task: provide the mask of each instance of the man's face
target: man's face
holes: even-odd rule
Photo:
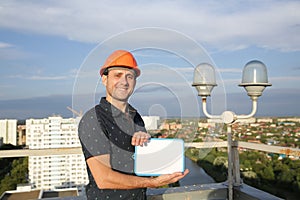
[[[106,98],[108,102],[119,101],[126,102],[133,92],[136,83],[136,79],[134,71],[124,68],[115,68],[117,69],[112,68],[111,70],[110,68],[108,75],[106,76],[102,76],[102,82],[106,87]]]

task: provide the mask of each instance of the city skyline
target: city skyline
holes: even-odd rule
[[[220,81],[212,96],[212,102],[221,106],[215,109],[217,114],[226,109],[232,109],[238,114],[245,114],[251,110],[251,102],[244,89],[237,86],[241,81],[243,67],[249,60],[258,59],[266,64],[272,87],[267,88],[258,102],[258,116],[298,116],[300,112],[298,104],[300,97],[300,46],[299,33],[300,15],[297,11],[300,6],[299,1],[285,1],[270,0],[266,1],[230,1],[226,3],[217,1],[204,2],[190,1],[185,2],[175,1],[144,1],[140,2],[128,1],[101,2],[93,1],[89,3],[78,1],[47,1],[39,2],[1,1],[0,6],[0,64],[1,68],[0,95],[0,118],[12,118],[23,119],[33,117],[46,117],[53,114],[59,114],[65,117],[73,115],[66,107],[74,105],[74,88],[82,71],[84,63],[95,50],[108,51],[104,44],[129,32],[135,33],[135,30],[152,27],[172,33],[176,36],[184,36],[199,45],[214,64]],[[137,92],[130,102],[145,115],[176,116],[202,116],[199,99],[191,85],[193,77],[193,62],[187,62],[179,55],[173,54],[176,44],[187,54],[192,54],[186,44],[176,40],[158,35],[155,41],[169,41],[169,53],[157,48],[152,51],[133,49],[142,70]],[[145,34],[127,41],[128,44],[116,43],[115,48],[128,46],[140,39],[142,41],[154,37]],[[94,84],[94,103],[104,94],[104,88],[99,84]],[[98,71],[104,60],[99,57],[99,61],[94,67],[94,78],[99,80]]]

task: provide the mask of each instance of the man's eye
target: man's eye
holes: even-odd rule
[[[130,75],[126,77],[129,79],[134,79],[134,76]]]
[[[121,74],[115,74],[116,79],[117,78],[119,78],[123,75]]]

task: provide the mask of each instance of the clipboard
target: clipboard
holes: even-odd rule
[[[162,174],[169,174],[175,172],[183,172],[185,168],[184,155],[184,141],[181,139],[175,139],[155,138],[151,138],[150,141],[143,146],[135,146],[134,163],[134,171],[136,175],[141,176],[158,176]]]

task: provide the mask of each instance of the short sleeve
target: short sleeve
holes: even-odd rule
[[[145,130],[145,125],[143,120],[139,113],[137,111],[134,117],[135,131],[138,132],[138,131],[147,132],[146,128]]]
[[[95,108],[94,108],[90,110],[81,118],[78,128],[78,132],[84,155],[86,160],[90,157],[99,155],[110,154],[110,143],[104,132],[101,127],[101,122],[99,121],[98,120],[96,115]]]

